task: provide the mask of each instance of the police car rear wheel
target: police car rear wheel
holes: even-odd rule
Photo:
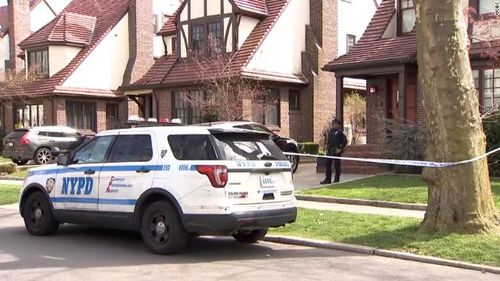
[[[248,231],[241,231],[233,235],[233,238],[239,242],[244,243],[255,243],[260,240],[264,238],[267,233],[268,229],[267,228],[265,229],[256,229]]]
[[[172,205],[165,201],[160,201],[151,204],[146,209],[143,214],[141,226],[141,233],[144,243],[154,252],[158,254],[172,254],[181,250],[186,244],[188,239],[188,235],[184,229],[176,212]]]
[[[30,194],[24,206],[23,215],[26,228],[31,234],[39,236],[49,235],[54,233],[58,229],[59,224],[52,214],[52,211],[46,198],[39,192]]]

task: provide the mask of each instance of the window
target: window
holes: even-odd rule
[[[398,21],[399,21],[398,27],[399,31],[398,34],[402,34],[407,33],[412,31],[415,25],[416,18],[415,11],[413,5],[413,0],[398,0],[399,2],[399,17]]]
[[[73,163],[77,164],[96,163],[100,163],[105,162],[106,155],[113,140],[115,136],[101,136],[103,137],[98,137],[91,141],[75,153],[73,159]]]
[[[293,90],[289,90],[289,110],[300,110],[300,98],[299,91]]]
[[[110,154],[110,158],[109,162],[146,162],[151,160],[153,155],[152,143],[150,135],[119,135],[116,140],[115,144],[114,144]]]
[[[44,77],[48,77],[49,75],[48,53],[48,50],[44,49],[46,50],[30,51],[28,53],[28,66],[29,70],[34,72],[34,73],[38,75],[42,75]]]
[[[496,104],[500,104],[500,68],[488,69],[473,70],[472,72],[474,81],[474,85],[479,96],[480,103],[481,107],[483,113],[489,110]]]
[[[280,117],[279,114],[279,89],[270,89],[268,95],[266,95],[265,101],[258,104],[254,104],[253,109],[253,121],[259,123],[269,126],[279,126]]]
[[[196,104],[200,103],[200,100],[206,98],[206,94],[200,90],[191,90],[187,93],[183,92],[173,92],[173,106],[174,104],[173,113],[173,118],[180,118],[182,123],[189,124],[199,123],[203,121],[203,117],[201,109],[193,105],[193,103]]]
[[[211,40],[215,40],[215,42],[213,42],[217,48],[219,50],[222,42],[222,26],[220,22],[214,22],[208,24],[208,33]]]
[[[66,101],[66,113],[67,125],[76,129],[86,129],[95,131],[97,130],[96,117],[96,108],[95,103],[80,102]]]
[[[221,157],[225,160],[287,160],[287,159],[275,143],[267,137],[260,134],[252,134],[248,133],[242,134],[223,134],[214,135],[217,146],[221,153]]]
[[[177,37],[172,37],[174,38],[171,38],[172,49],[172,53],[175,53],[177,49]]]
[[[118,104],[108,103],[106,105],[106,117],[109,119],[113,119],[118,118]]]
[[[356,36],[354,35],[347,34],[346,37],[346,52],[349,52],[351,49],[355,44],[356,40]]]
[[[204,26],[202,25],[193,25],[192,28],[191,34],[192,50],[201,50],[203,46],[203,42]]]
[[[208,135],[171,135],[167,138],[175,158],[179,160],[216,160],[217,158],[211,142]]]
[[[42,104],[37,104],[33,105],[15,105],[15,124],[16,128],[26,127],[43,126],[43,113],[44,113]]]

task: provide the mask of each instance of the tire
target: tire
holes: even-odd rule
[[[264,238],[267,233],[268,229],[266,228],[264,229],[256,229],[249,231],[241,231],[233,235],[234,239],[241,243],[255,243],[260,240]]]
[[[43,236],[52,234],[58,229],[59,223],[54,217],[51,209],[49,203],[46,198],[41,192],[35,192],[30,194],[25,203],[23,209],[23,217],[26,229],[33,235],[39,236]]]
[[[291,167],[292,173],[295,173],[297,170],[299,165],[300,157],[296,155],[288,155],[286,156],[288,159],[290,163],[291,161]],[[288,152],[297,153],[296,151],[286,151]]]
[[[34,156],[34,162],[37,164],[49,164],[53,162],[53,158],[51,154],[51,150],[49,148],[43,147],[36,150]]]
[[[154,253],[164,255],[177,253],[185,246],[188,240],[188,234],[183,227],[176,211],[170,203],[166,201],[157,201],[148,206],[145,210],[142,216],[141,227],[141,233],[143,241]]]
[[[30,160],[15,159],[11,159],[13,163],[17,164],[18,165],[24,165],[28,163],[29,161]]]

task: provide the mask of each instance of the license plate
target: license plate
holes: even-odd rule
[[[12,147],[13,145],[13,143],[7,143],[6,146],[8,147]]]
[[[274,181],[272,177],[273,176],[267,175],[269,176],[260,176],[260,179],[261,187],[274,187]]]

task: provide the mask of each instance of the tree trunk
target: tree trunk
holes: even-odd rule
[[[425,158],[432,161],[458,161],[472,158],[485,153],[486,143],[480,116],[478,100],[474,87],[468,53],[468,39],[462,4],[462,0],[433,1],[425,0],[414,0],[417,18],[416,25],[418,44],[419,85],[422,92],[428,131],[428,145]],[[478,161],[449,168],[431,169],[424,169],[424,178],[428,185],[428,205],[425,217],[421,226],[423,230],[435,232],[449,232],[453,231],[473,233],[492,232],[500,233],[500,220],[493,201],[486,157]]]

